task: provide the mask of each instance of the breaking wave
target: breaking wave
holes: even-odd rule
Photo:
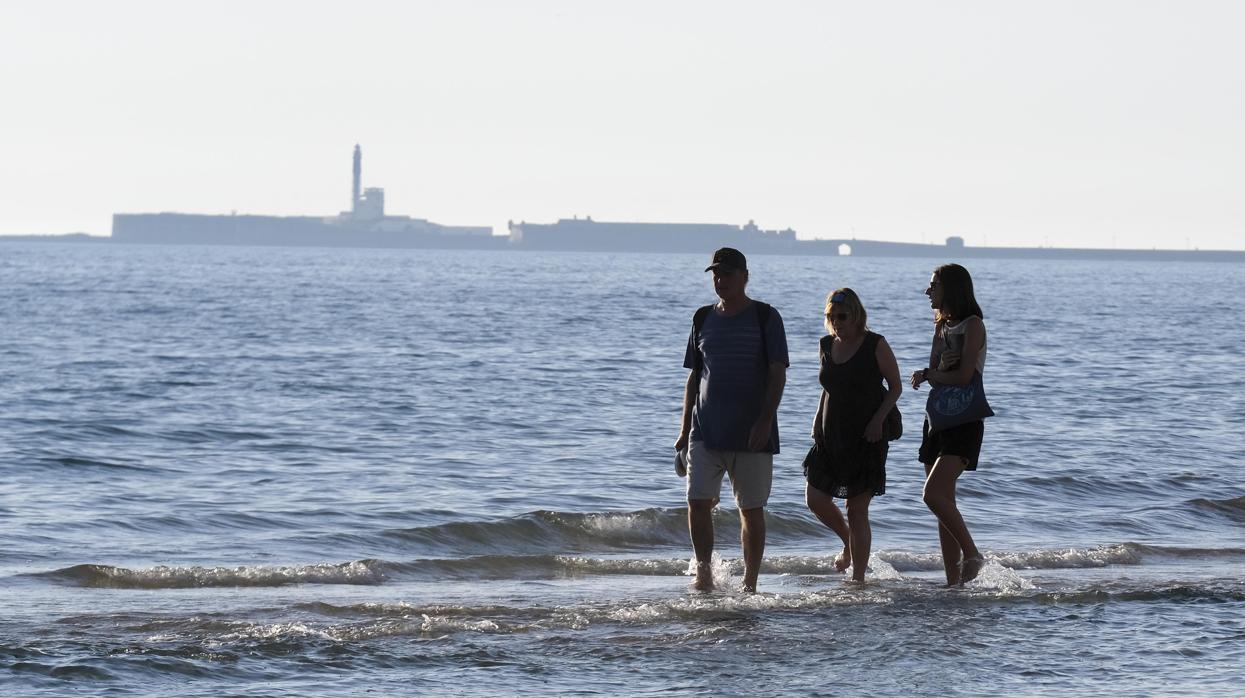
[[[384,576],[377,561],[364,560],[345,563],[284,566],[190,567],[159,566],[145,569],[135,569],[95,564],[83,564],[31,576],[47,578],[61,583],[92,588],[145,589],[167,589],[217,587],[274,587],[295,584],[340,584],[369,585],[382,583]]]
[[[542,510],[500,520],[447,523],[423,527],[389,530],[382,535],[387,539],[429,552],[469,555],[546,552],[552,550],[572,551],[649,549],[658,546],[687,547],[687,509],[680,508],[655,508],[633,511],[579,513]],[[776,541],[805,539],[811,535],[823,535],[822,528],[809,517],[788,517],[769,512],[766,521],[770,538]],[[714,519],[722,526],[738,526],[738,513],[733,510],[717,510]]]
[[[217,567],[170,567],[130,568],[100,564],[83,564],[28,576],[87,588],[162,589],[225,587],[274,587],[298,584],[380,585],[390,580],[512,580],[569,578],[588,576],[679,576],[689,574],[690,552],[676,556],[654,557],[559,555],[490,555],[450,558],[426,558],[404,561],[371,559],[298,565]],[[1114,565],[1140,565],[1147,557],[1192,557],[1245,556],[1245,550],[1168,548],[1127,543],[1113,546],[986,553],[992,563],[1011,570],[1047,570],[1098,568]],[[940,554],[882,550],[874,554],[870,563],[874,579],[896,578],[907,572],[931,572],[943,569]],[[805,576],[840,575],[834,568],[834,555],[771,555],[763,560],[762,572],[766,574]],[[726,574],[742,574],[742,560],[729,559],[719,562]]]
[[[1235,498],[1218,500],[1201,498],[1192,500],[1191,503],[1196,509],[1224,516],[1234,521],[1245,523],[1245,496]]]

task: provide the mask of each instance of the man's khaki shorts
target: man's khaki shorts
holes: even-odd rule
[[[703,441],[695,441],[690,444],[688,460],[687,493],[688,500],[719,500],[723,475],[729,475],[737,505],[740,510],[753,509],[766,506],[771,491],[773,471],[773,454],[757,452],[712,450],[705,447]]]

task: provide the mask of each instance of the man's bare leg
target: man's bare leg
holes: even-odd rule
[[[755,592],[765,545],[766,533],[766,525],[763,506],[752,509],[741,511],[741,542],[744,560],[745,571],[743,585],[744,591]]]
[[[712,514],[716,500],[698,500],[688,500],[688,524],[696,561],[696,573],[693,588],[697,590],[711,590],[714,586],[712,574],[712,556],[714,545],[714,529]]]
[[[835,569],[840,572],[844,571],[851,565],[852,557],[849,526],[830,495],[810,485],[806,485],[806,505],[822,523],[832,530],[841,540],[843,544],[843,550],[834,560]]]

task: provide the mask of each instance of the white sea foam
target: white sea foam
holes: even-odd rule
[[[1035,589],[1033,583],[1019,575],[1016,571],[1000,563],[998,559],[988,556],[986,562],[975,579],[966,584],[965,588],[989,590],[999,592],[1006,595]]]
[[[762,572],[776,574],[819,575],[832,575],[840,573],[834,568],[834,556],[802,556],[788,555],[786,556],[770,556],[765,558],[762,563]]]
[[[1046,550],[990,551],[988,557],[998,561],[1001,565],[1015,569],[1071,569],[1104,567],[1110,565],[1130,565],[1141,564],[1142,553],[1139,547],[1130,543],[1092,548],[1071,548]],[[931,553],[883,550],[871,557],[871,566],[874,558],[880,559],[899,571],[934,571],[943,569],[942,556],[936,552]]]
[[[645,559],[623,558],[616,559],[567,556],[557,556],[556,561],[569,571],[590,574],[631,574],[660,575],[681,574],[686,570],[682,559]],[[691,568],[694,574],[694,562]]]
[[[1104,567],[1110,565],[1139,565],[1143,557],[1137,546],[1122,544],[1093,548],[1073,548],[995,553],[989,556],[1004,566],[1019,569],[1068,569]]]
[[[898,580],[904,578],[896,568],[876,554],[870,556],[868,564],[868,570],[872,578],[877,581],[883,581]]]
[[[337,640],[334,634],[327,629],[318,627],[302,622],[287,622],[285,623],[251,624],[242,629],[221,635],[216,641],[220,644],[225,645],[240,641],[275,641],[317,639]]]
[[[144,569],[132,569],[100,565],[83,565],[56,572],[60,576],[72,579],[86,586],[99,587],[151,589],[214,587],[259,587],[306,583],[323,584],[380,584],[384,579],[377,563],[365,560],[339,564],[329,563],[307,565],[273,566],[203,567],[158,566]]]
[[[426,633],[441,633],[466,631],[471,632],[497,632],[502,630],[502,626],[490,619],[474,620],[436,616],[430,616],[424,613],[419,631]]]
[[[605,534],[629,533],[638,529],[647,528],[652,525],[651,519],[632,512],[591,513],[583,518],[583,526],[590,531]]]
[[[653,624],[675,619],[700,618],[710,619],[732,614],[821,608],[843,604],[876,603],[890,601],[886,590],[869,586],[843,585],[831,589],[801,592],[794,594],[719,592],[637,603],[624,603],[611,607],[585,613],[588,619],[615,622]]]
[[[718,589],[728,589],[733,587],[735,577],[733,568],[737,566],[742,572],[742,561],[731,561],[724,558],[716,552],[711,555],[711,572],[714,586]],[[688,562],[684,575],[695,577],[696,573],[697,561],[693,556]]]

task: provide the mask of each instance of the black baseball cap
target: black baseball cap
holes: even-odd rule
[[[705,270],[706,272],[720,268],[732,269],[739,271],[747,271],[746,259],[743,253],[733,248],[724,247],[717,250],[713,255],[711,264]]]

